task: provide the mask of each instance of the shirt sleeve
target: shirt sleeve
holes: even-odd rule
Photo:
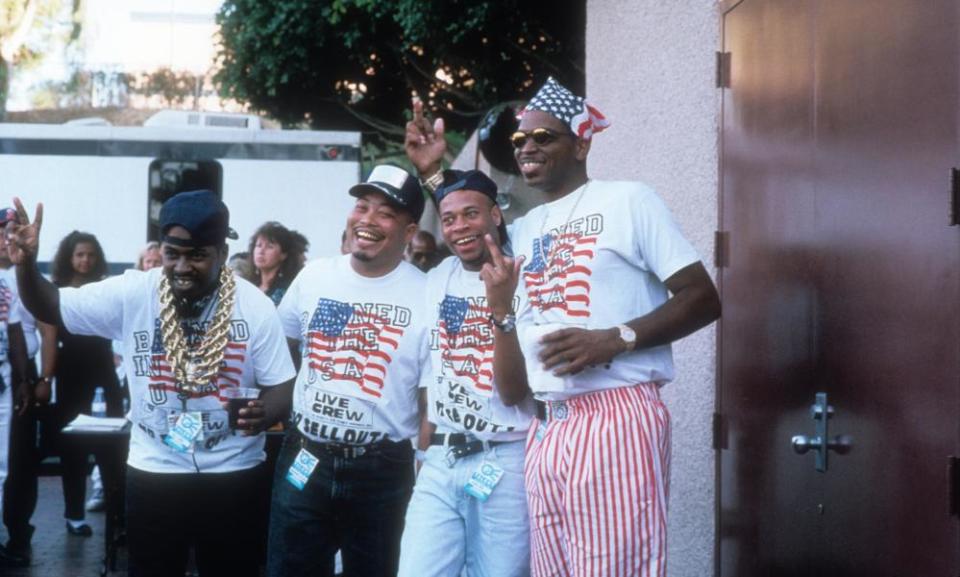
[[[662,199],[651,190],[646,190],[639,194],[630,194],[630,199],[633,239],[633,244],[638,251],[639,265],[653,272],[661,281],[665,281],[683,268],[701,260],[699,255],[682,233]]]
[[[252,349],[255,384],[262,386],[274,386],[285,382],[295,377],[296,373],[281,325],[272,303],[265,295],[256,308],[256,314],[261,317],[261,321],[253,337]]]
[[[61,288],[59,292],[60,296],[60,312],[64,326],[69,332],[79,335],[101,336],[109,339],[122,340],[124,297],[127,286],[140,276],[147,274],[140,271],[127,271],[123,275],[88,284],[78,288]]]
[[[302,341],[303,337],[301,329],[299,306],[301,280],[304,276],[305,271],[301,271],[296,277],[288,288],[276,310],[281,327],[282,332],[287,338]]]

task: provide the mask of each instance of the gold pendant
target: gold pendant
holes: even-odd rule
[[[201,380],[203,373],[201,366],[202,360],[201,358],[193,358],[187,362],[187,378],[195,382]]]

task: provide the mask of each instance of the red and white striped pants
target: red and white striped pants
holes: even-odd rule
[[[657,384],[643,384],[591,393],[560,402],[549,402],[546,422],[535,420],[528,435],[525,475],[531,525],[531,564],[533,577],[585,577],[618,576],[666,577],[666,541],[670,456],[670,426],[668,410],[660,399]]]

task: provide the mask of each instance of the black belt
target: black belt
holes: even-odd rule
[[[301,446],[313,451],[347,459],[354,459],[366,455],[374,455],[399,451],[406,445],[412,458],[413,449],[409,441],[399,441],[383,440],[364,445],[354,445],[332,442],[320,442],[309,438],[297,429],[296,431],[300,439]]]
[[[448,447],[447,453],[445,457],[448,466],[452,467],[457,460],[486,450],[492,447],[520,441],[482,441],[463,433],[432,433],[430,439],[430,446],[444,446]]]
[[[537,419],[541,421],[547,421],[547,410],[546,403],[539,400],[534,400],[535,408],[535,414]]]

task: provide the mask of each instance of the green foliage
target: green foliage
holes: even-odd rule
[[[585,2],[570,0],[295,0],[226,0],[217,17],[221,30],[220,70],[214,78],[224,96],[234,98],[274,117],[286,125],[307,124],[316,128],[373,130],[387,139],[401,139],[411,94],[419,94],[429,109],[445,117],[449,129],[471,132],[485,111],[499,102],[526,97],[550,74],[574,88],[583,88]]]

